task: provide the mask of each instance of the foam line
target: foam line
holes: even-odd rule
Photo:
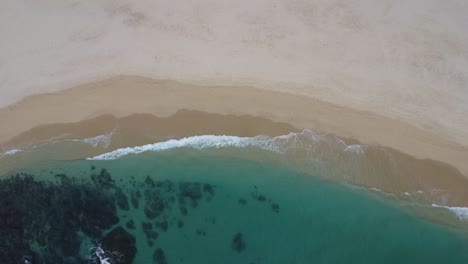
[[[468,221],[468,207],[455,207],[443,206],[435,204],[432,204],[433,207],[442,208],[448,209],[449,210],[455,214],[460,220],[464,221]]]
[[[346,145],[340,138],[326,134],[317,134],[309,130],[305,130],[300,133],[292,133],[285,135],[274,137],[263,136],[249,137],[243,137],[223,135],[204,135],[188,137],[180,139],[173,139],[166,141],[141,146],[122,148],[87,159],[94,160],[110,160],[115,159],[132,154],[138,154],[149,151],[161,151],[180,148],[192,148],[196,149],[215,148],[236,147],[240,148],[251,147],[255,147],[264,150],[279,153],[284,153],[291,149],[304,148],[308,148],[318,143],[324,143],[331,144],[345,152],[353,152],[359,154],[364,154],[366,147],[361,145]]]
[[[22,151],[23,150],[16,149],[12,149],[10,150],[9,150],[3,153],[2,156],[13,155],[17,153]]]
[[[90,158],[92,160],[110,160],[120,158],[120,157],[132,154],[138,154],[149,151],[161,151],[180,148],[191,148],[198,149],[213,148],[236,147],[242,148],[251,146],[252,147],[258,147],[262,149],[278,152],[280,151],[273,143],[271,138],[261,136],[253,137],[222,136],[208,135],[203,135],[201,136],[196,136],[179,139],[172,139],[167,141],[144,145],[142,146],[122,148]]]

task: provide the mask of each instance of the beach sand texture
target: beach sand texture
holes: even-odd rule
[[[120,76],[103,81],[79,86],[59,93],[32,96],[14,105],[0,110],[0,123],[5,124],[0,132],[0,147],[5,150],[21,147],[21,144],[35,143],[61,134],[42,132],[35,134],[38,130],[34,130],[25,137],[15,136],[32,128],[46,124],[75,122],[108,114],[122,117],[137,113],[146,113],[161,117],[169,116],[181,109],[196,110],[215,114],[250,115],[288,124],[293,132],[308,129],[321,133],[331,133],[343,138],[351,138],[364,144],[379,145],[390,147],[418,158],[428,158],[449,164],[460,170],[464,175],[468,175],[468,149],[441,136],[398,120],[384,117],[371,113],[338,106],[311,98],[285,93],[268,91],[246,87],[212,86],[199,86],[170,81],[163,81],[131,76]],[[215,122],[224,129],[224,133],[242,136],[253,136],[244,132],[250,130],[265,134],[265,129],[261,130],[255,128],[254,122],[238,123],[239,127],[222,125],[219,121]],[[195,119],[187,124],[194,127],[195,132],[188,135],[207,134],[199,129],[206,120],[199,121]],[[85,130],[91,131],[84,137],[96,136],[102,133],[94,126],[85,126]],[[282,126],[280,131],[273,126],[269,126],[272,130],[270,134],[274,136],[284,134],[286,129]],[[159,136],[168,136],[162,130]],[[182,137],[187,135],[176,133]]]
[[[466,87],[468,67],[468,4],[463,1],[381,1],[199,1],[195,2],[127,1],[70,2],[46,1],[32,2],[4,1],[0,10],[0,102],[1,142],[6,142],[16,135],[41,124],[75,122],[105,114],[113,114],[119,117],[135,113],[149,113],[166,117],[182,108],[222,114],[248,114],[288,123],[299,129],[307,128],[356,139],[364,143],[388,146],[419,158],[428,158],[449,163],[468,175],[468,92]],[[24,97],[43,93],[49,94],[28,98],[13,106]],[[49,93],[81,85],[58,94]],[[159,81],[163,79],[180,81]]]
[[[214,85],[250,85],[263,89],[284,91],[315,98],[335,104],[399,119],[462,145],[468,145],[468,93],[466,89],[468,65],[468,2],[456,0],[442,1],[431,0],[389,1],[360,0],[344,1],[307,0],[201,1],[113,1],[36,1],[30,2],[7,0],[2,2],[0,10],[0,106],[7,106],[29,95],[55,91],[117,75],[126,74]]]

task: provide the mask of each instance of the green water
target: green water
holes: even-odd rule
[[[115,186],[101,192],[112,192],[111,188],[120,188],[128,201],[130,210],[118,209],[119,223],[103,231],[102,236],[119,225],[136,238],[137,252],[133,263],[226,263],[264,264],[285,263],[468,263],[468,240],[465,234],[421,219],[382,199],[368,193],[323,180],[316,176],[300,173],[290,168],[273,164],[201,155],[197,150],[142,154],[111,161],[93,161],[51,162],[22,170],[33,175],[36,181],[53,181],[58,187],[62,184],[55,174],[64,174],[77,180],[72,184],[92,184],[90,174],[98,174],[104,167],[110,174]],[[145,210],[155,193],[167,203],[156,217],[150,219]],[[80,259],[73,263],[85,263],[87,248],[92,244],[83,234],[80,249]],[[196,194],[194,199],[181,196],[180,191],[184,183],[190,185]],[[151,225],[158,238],[148,238],[142,227],[143,222]],[[168,225],[166,231],[160,227],[165,218]],[[132,201],[132,194],[138,201],[138,209]],[[130,220],[134,223],[134,229],[127,227]],[[49,251],[47,242],[42,250]],[[139,190],[141,197],[135,195]]]

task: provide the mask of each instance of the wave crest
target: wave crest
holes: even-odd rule
[[[19,149],[12,149],[7,151],[6,151],[2,154],[2,158],[4,156],[13,155],[17,153],[23,151]]]
[[[248,137],[243,137],[223,135],[206,135],[187,137],[179,139],[172,139],[167,141],[133,147],[122,148],[93,157],[87,159],[92,160],[110,160],[117,159],[121,157],[134,154],[138,154],[150,151],[163,151],[181,148],[205,149],[214,148],[218,149],[231,147],[242,148],[250,147],[257,148],[267,151],[285,154],[291,150],[306,149],[313,150],[319,148],[319,143],[332,143],[343,151],[348,151],[356,153],[364,153],[365,148],[361,145],[346,145],[342,140],[328,134],[317,134],[309,130],[305,130],[300,133],[292,133],[275,137],[262,136]]]
[[[184,148],[199,149],[226,149],[226,154],[249,158],[252,154],[254,159],[272,158],[273,161],[283,163],[323,178],[348,184],[368,188],[372,187],[394,195],[403,199],[410,199],[429,206],[432,204],[459,205],[465,201],[466,191],[456,189],[449,191],[438,183],[439,173],[446,173],[437,164],[413,158],[388,148],[372,145],[350,144],[331,134],[319,134],[307,129],[299,133],[292,133],[275,137],[262,136],[248,137],[243,137],[220,135],[203,135],[170,140],[141,146],[122,148],[93,157],[87,159],[92,160],[113,160],[130,155],[135,155],[147,152],[158,152]],[[455,213],[461,220],[468,220],[468,209],[461,207],[450,207],[451,211]],[[253,148],[253,152],[247,151],[237,152],[238,148]],[[256,150],[267,151],[259,154]],[[448,174],[443,175],[450,181]]]
[[[468,221],[468,207],[455,207],[443,206],[435,204],[432,204],[433,207],[440,208],[444,208],[449,210],[457,216],[460,220],[464,221]]]

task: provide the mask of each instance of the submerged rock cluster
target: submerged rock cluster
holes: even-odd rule
[[[170,262],[163,245],[159,242],[159,238],[171,230],[185,229],[188,215],[204,203],[208,203],[216,196],[216,185],[194,181],[155,180],[149,175],[139,183],[134,177],[130,177],[127,184],[118,184],[107,169],[98,170],[92,165],[89,178],[78,179],[67,175],[50,172],[55,181],[38,181],[33,175],[22,173],[0,180],[0,255],[1,263],[7,264],[28,263],[32,264],[43,263],[51,264],[60,263],[82,264],[87,263],[101,263],[102,254],[109,252],[116,255],[113,263],[132,264],[138,252],[137,240],[134,232],[138,229],[142,230],[146,238],[147,246],[154,249],[153,263],[165,264]],[[242,232],[238,231],[232,239],[226,238],[233,251],[240,253],[247,249]],[[208,236],[206,227],[198,226],[188,234],[201,238]],[[253,201],[264,202],[268,199],[255,188],[251,196]],[[89,245],[99,245],[100,252],[89,254]],[[140,210],[146,219],[142,220],[133,218],[135,210]],[[209,224],[216,225],[216,217],[208,216],[204,221]],[[279,213],[279,205],[268,200],[273,211]],[[248,206],[247,198],[239,198],[240,206]]]
[[[114,198],[111,193],[99,191],[101,186],[79,183],[63,174],[56,175],[60,182],[59,184],[53,184],[36,181],[32,175],[21,174],[2,180],[0,186],[0,239],[0,257],[3,263],[20,263],[21,259],[30,258],[32,263],[86,263],[84,259],[79,256],[82,239],[80,233],[94,240],[102,239],[103,232],[118,223],[117,211],[114,202]]]

